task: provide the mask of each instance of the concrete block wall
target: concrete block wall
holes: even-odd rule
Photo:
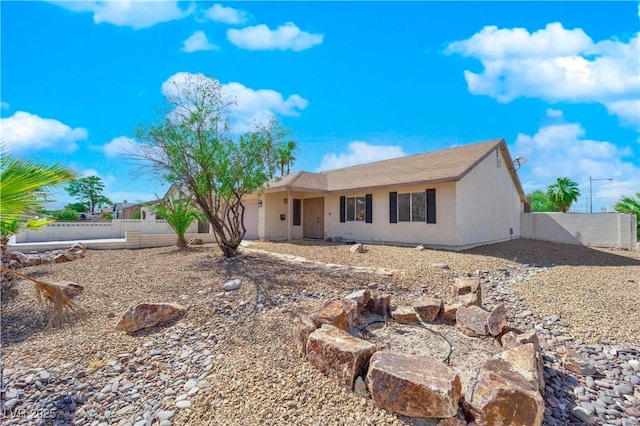
[[[521,218],[521,237],[529,239],[606,248],[619,248],[633,251],[638,249],[636,228],[637,218],[633,215],[618,213],[522,213]]]

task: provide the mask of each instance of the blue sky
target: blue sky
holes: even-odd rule
[[[116,202],[148,201],[165,192],[167,185],[153,176],[141,176],[121,152],[132,145],[135,126],[152,120],[162,103],[163,84],[198,72],[219,80],[228,94],[235,97],[234,130],[241,133],[254,121],[276,115],[294,134],[301,150],[293,170],[315,171],[504,137],[514,158],[522,155],[529,161],[518,170],[526,191],[545,188],[561,175],[579,182],[582,194],[575,210],[584,212],[588,205],[589,177],[614,179],[593,182],[593,209],[610,208],[621,195],[640,192],[640,9],[637,2],[180,2],[36,2],[1,2],[1,129],[4,142],[15,156],[69,165],[81,175],[99,175],[106,184],[106,195]],[[73,199],[61,190],[55,194],[59,206]]]

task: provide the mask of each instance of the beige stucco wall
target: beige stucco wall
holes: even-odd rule
[[[262,194],[260,198],[263,204],[258,209],[259,223],[258,234],[260,239],[265,240],[286,240],[288,237],[288,223],[292,216],[292,203],[289,209],[289,203],[284,204],[284,199],[288,199],[288,192],[272,193]],[[304,210],[302,207],[301,225],[297,226],[292,226],[292,239],[299,239],[303,237]],[[322,197],[324,194],[295,192],[291,192],[291,199],[302,199],[307,198]],[[280,220],[280,214],[285,214],[285,221]]]
[[[455,214],[455,183],[444,183],[442,184],[426,185],[399,187],[391,189],[337,193],[326,196],[325,201],[325,234],[329,237],[342,236],[343,240],[353,240],[363,242],[414,244],[422,244],[433,247],[446,246],[451,246],[456,233]],[[431,188],[436,188],[436,224],[409,222],[389,223],[389,191],[395,191],[399,193],[414,192],[422,192]],[[372,193],[372,215],[373,223],[369,224],[362,222],[350,222],[340,223],[339,198],[343,195],[348,197],[355,196],[364,196]]]
[[[522,210],[522,204],[515,186],[508,170],[505,159],[500,150],[496,150],[498,154],[494,151],[457,183],[456,198],[456,205],[458,245],[461,248],[507,240],[520,237],[520,214]]]

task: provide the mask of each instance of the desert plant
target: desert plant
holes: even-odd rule
[[[64,210],[53,212],[52,215],[55,219],[59,220],[68,221],[75,221],[79,219],[79,214],[76,210],[68,209],[64,209]]]
[[[135,219],[140,220],[141,218],[141,211],[139,210],[135,212],[132,215],[132,219]]]
[[[170,197],[151,207],[156,213],[162,216],[176,233],[177,236],[176,245],[181,248],[188,246],[185,238],[185,234],[188,228],[194,220],[206,220],[205,216],[198,210],[192,197],[179,192],[176,198]]]
[[[556,182],[549,186],[546,194],[549,201],[554,205],[556,210],[565,213],[567,212],[573,202],[577,200],[580,194],[578,184],[567,177],[557,178]]]
[[[632,214],[636,216],[637,222],[637,233],[639,241],[640,239],[640,192],[637,192],[635,196],[624,196],[614,205],[614,209],[619,212],[628,214]]]

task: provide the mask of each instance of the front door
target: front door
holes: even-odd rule
[[[303,200],[303,238],[313,238],[324,239],[324,197],[319,197],[317,198],[309,198]]]

